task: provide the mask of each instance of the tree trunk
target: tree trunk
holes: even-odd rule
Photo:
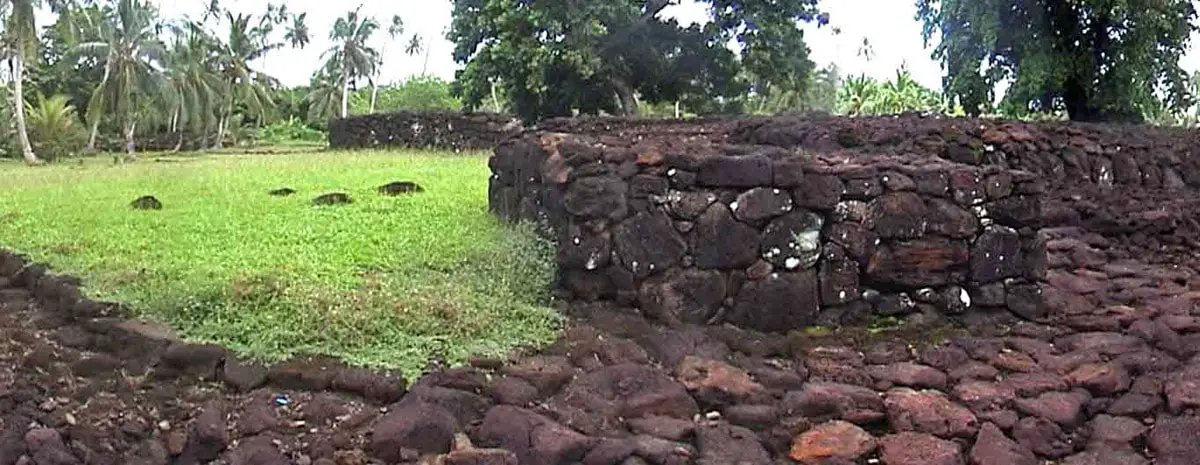
[[[127,124],[125,132],[126,158],[127,161],[137,161],[135,139],[136,124],[137,126],[136,120],[131,119]]]
[[[214,150],[219,150],[222,148],[223,142],[225,122],[226,116],[219,117],[217,128],[215,135],[215,138],[211,147]]]
[[[634,95],[634,91],[631,85],[621,78],[613,78],[611,81],[616,91],[618,99],[620,103],[623,116],[637,116],[639,113],[638,103]]]
[[[27,164],[34,165],[43,163],[34,153],[28,135],[25,116],[25,104],[23,96],[23,76],[24,72],[22,55],[18,52],[12,58],[14,71],[13,76],[14,86],[13,105],[15,109],[15,114],[18,134],[24,159]]]
[[[178,136],[177,141],[171,152],[173,153],[177,153],[181,150],[184,139],[184,133],[180,132]]]
[[[376,104],[378,92],[378,73],[372,83],[372,92],[369,111],[371,114],[375,113],[376,108]]]
[[[496,83],[491,81],[491,95],[493,103],[495,113],[500,113],[501,109],[496,90]]]
[[[1089,101],[1086,90],[1080,82],[1078,76],[1067,79],[1069,80],[1064,85],[1065,89],[1063,96],[1064,104],[1068,114],[1068,118],[1073,121],[1091,121],[1093,117],[1089,108]]]
[[[428,45],[426,45],[425,50],[423,68],[422,66],[421,78],[426,76],[429,59],[430,55],[430,51]]]
[[[347,69],[343,65],[342,80],[342,91],[341,114],[342,119],[348,117],[348,103],[349,81],[349,74]]]
[[[86,150],[88,153],[92,153],[96,152],[95,145],[98,133],[98,127],[100,122],[101,116],[88,114],[88,118],[92,120],[89,137],[89,142]],[[111,73],[111,59],[105,61],[105,68],[101,84],[100,85],[101,90],[106,85]]]

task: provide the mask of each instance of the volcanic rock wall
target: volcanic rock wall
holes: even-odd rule
[[[520,123],[504,115],[485,113],[427,112],[395,112],[364,115],[332,120],[329,125],[329,140],[331,148],[353,149],[391,147],[430,148],[452,150],[482,150],[494,148],[503,140],[521,132]]]
[[[819,152],[846,149],[875,153],[930,154],[963,164],[990,164],[1036,173],[1059,185],[1094,184],[1109,188],[1115,185],[1175,189],[1200,186],[1200,131],[1132,125],[1108,125],[1069,123],[1030,123],[983,119],[950,119],[905,115],[894,117],[849,118],[815,118],[793,117],[747,121],[734,130],[728,139],[735,142],[802,148]]]
[[[537,220],[558,234],[561,286],[574,298],[585,300],[612,299],[637,306],[648,316],[670,324],[727,322],[764,331],[784,331],[808,326],[863,323],[877,315],[900,316],[916,312],[1011,311],[1031,319],[1043,316],[1040,282],[1046,271],[1045,247],[1035,234],[1043,185],[1033,174],[991,166],[968,166],[926,156],[837,153],[813,156],[775,147],[725,144],[721,133],[678,131],[682,124],[664,124],[631,134],[599,136],[543,132],[523,135],[500,144],[490,162],[493,173],[489,190],[491,210],[506,220]]]

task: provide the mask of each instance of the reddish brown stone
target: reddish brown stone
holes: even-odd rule
[[[965,272],[961,269],[970,261],[970,254],[965,243],[943,239],[920,239],[880,247],[872,256],[865,268],[866,276],[873,282],[917,288],[917,287],[940,286],[959,280]]]
[[[915,239],[921,237],[925,232],[925,227],[928,222],[927,211],[924,201],[915,193],[907,192],[893,192],[876,198],[869,203],[865,226],[884,239]]]
[[[765,388],[750,377],[745,371],[723,362],[687,356],[675,370],[677,379],[698,399],[710,405],[724,405],[743,402],[748,399],[765,393]]]
[[[939,438],[926,434],[907,432],[886,436],[879,440],[882,462],[888,465],[964,465],[961,447],[957,443]]]
[[[832,459],[843,459],[853,462],[876,449],[876,441],[869,433],[850,423],[842,421],[831,421],[817,426],[797,436],[793,442],[789,455],[791,459],[806,465],[821,465]]]
[[[894,389],[887,392],[885,403],[891,425],[898,431],[913,431],[931,434],[943,437],[973,437],[978,429],[978,421],[975,415],[965,408],[954,404],[942,393],[934,391],[916,391],[909,389]]]

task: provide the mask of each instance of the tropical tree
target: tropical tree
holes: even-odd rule
[[[382,71],[382,58],[387,55],[387,48],[390,42],[395,40],[399,36],[403,34],[404,27],[402,18],[398,15],[393,15],[389,26],[387,30],[388,39],[383,43],[382,52],[378,55],[379,62],[375,64],[375,71],[374,76],[371,80],[372,90],[369,113],[374,113],[378,96],[379,82]]]
[[[837,107],[839,113],[852,116],[869,115],[894,114],[915,111],[930,111],[948,113],[952,110],[944,97],[939,93],[922,85],[914,79],[906,69],[900,68],[893,80],[881,82],[863,75],[846,79],[839,90]]]
[[[40,2],[33,0],[0,0],[0,14],[3,20],[4,29],[1,38],[3,56],[9,63],[13,85],[11,106],[14,112],[21,152],[26,164],[40,164],[41,160],[35,154],[29,139],[25,116],[24,81],[26,64],[36,58],[38,45],[35,20],[35,10]]]
[[[203,133],[204,129],[213,125],[219,108],[216,103],[222,100],[221,93],[224,87],[222,76],[215,70],[215,39],[206,33],[200,24],[189,22],[176,29],[172,45],[165,58],[165,73],[172,90],[169,131],[179,135],[175,150],[180,150],[186,133]]]
[[[150,116],[171,93],[171,89],[163,75],[159,70],[166,55],[166,46],[158,37],[159,27],[156,9],[140,0],[119,0],[115,14],[108,16],[112,26],[102,29],[102,41],[85,42],[74,47],[75,53],[86,54],[103,61],[105,65],[105,76],[94,91],[87,110],[92,127],[88,148],[94,150],[96,131],[103,114],[112,114],[120,121],[128,159],[136,159],[134,137],[139,119]]]
[[[302,13],[291,18],[291,22],[283,39],[288,42],[293,48],[304,48],[311,42],[310,31],[306,23],[307,13]]]
[[[1197,30],[1197,13],[1194,0],[977,0],[917,0],[918,16],[924,23],[925,40],[939,35],[940,41],[933,53],[947,72],[943,82],[944,93],[957,100],[972,114],[979,114],[992,100],[997,83],[1011,81],[1001,104],[1019,113],[1065,111],[1072,120],[1142,120],[1144,112],[1158,100],[1173,110],[1189,107],[1192,98],[1187,89],[1187,76],[1178,63],[1188,47],[1190,35]]]
[[[313,78],[308,93],[304,99],[308,106],[307,121],[311,124],[322,126],[331,118],[338,114],[340,102],[339,97],[343,100],[347,98],[342,92],[341,77],[342,73],[338,67],[328,65],[317,71],[319,72]]]
[[[738,77],[742,68],[758,79],[753,85],[786,87],[800,85],[813,67],[798,23],[805,21],[827,22],[828,18],[817,11],[816,0],[707,0],[711,23],[686,27],[659,14],[675,2],[670,0],[611,0],[535,2],[506,2],[483,0],[453,0],[452,26],[446,37],[455,44],[454,59],[466,66],[456,74],[457,91],[469,109],[481,106],[498,84],[516,113],[524,119],[598,112],[637,114],[640,100],[659,103],[681,100],[691,108],[720,112],[723,101],[745,95],[749,85]],[[739,55],[725,46],[733,41],[741,46]]]
[[[421,35],[414,34],[410,39],[405,48],[405,55],[414,56],[423,52],[425,52],[424,61],[421,73],[421,77],[425,75],[427,70],[429,56],[427,48],[425,47],[424,40]]]
[[[235,110],[241,110],[258,117],[260,121],[265,118],[267,110],[273,106],[269,90],[274,80],[268,76],[252,68],[251,63],[265,56],[270,52],[283,46],[282,42],[272,42],[269,37],[271,30],[267,21],[260,21],[258,25],[251,27],[252,16],[225,11],[228,30],[224,39],[215,41],[215,69],[222,79],[218,111],[216,137],[212,148],[220,149],[234,119]]]
[[[347,117],[350,85],[352,80],[371,76],[377,67],[379,53],[368,45],[369,39],[380,25],[372,18],[359,18],[361,7],[336,20],[330,35],[334,45],[323,54],[322,58],[326,60],[325,69],[336,69],[340,71],[341,99],[341,117]]]

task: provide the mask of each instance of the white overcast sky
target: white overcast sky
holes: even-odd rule
[[[808,26],[806,39],[814,61],[821,65],[836,63],[845,75],[861,73],[883,79],[891,78],[899,66],[906,65],[918,81],[932,88],[940,88],[941,71],[937,63],[933,61],[921,38],[921,24],[914,19],[914,0],[823,0],[821,8],[831,14],[831,25],[841,29],[841,35],[834,36],[830,27]],[[403,43],[413,33],[423,36],[430,49],[427,73],[452,79],[457,66],[451,58],[452,45],[444,39],[444,31],[450,26],[450,0],[288,0],[287,5],[291,11],[307,11],[313,42],[304,50],[283,49],[270,55],[262,69],[287,85],[305,85],[319,64],[320,53],[330,46],[328,35],[335,19],[361,4],[363,13],[376,17],[385,28],[393,14],[399,14],[406,23],[405,37],[389,45],[383,70],[382,82],[392,82],[422,72],[424,56],[410,57],[402,53]],[[158,4],[164,16],[200,15],[207,0],[149,0]],[[674,16],[684,22],[703,21],[707,14],[703,6],[690,0],[684,0],[684,4],[672,7],[664,13]],[[264,12],[268,0],[224,0],[223,5],[238,12],[257,13]],[[869,40],[874,50],[874,56],[870,63],[856,54],[864,38]],[[1183,67],[1189,71],[1200,69],[1200,53],[1193,51],[1185,58]],[[387,36],[381,29],[375,40],[377,48],[382,48]],[[1193,50],[1200,41],[1199,35],[1193,38]]]

